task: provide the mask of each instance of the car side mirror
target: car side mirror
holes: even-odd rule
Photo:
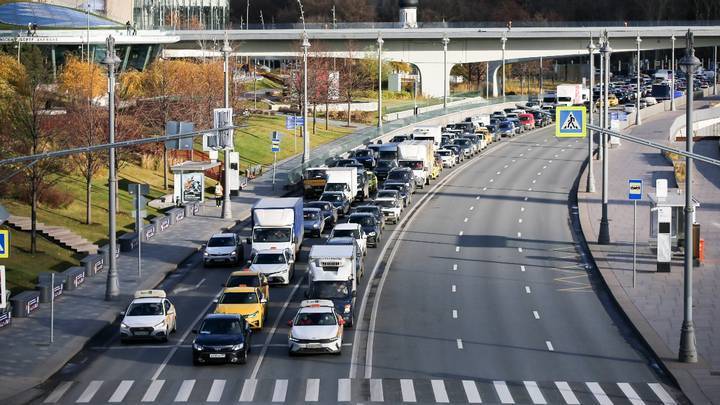
[[[124,311],[122,311],[119,313],[121,317],[124,317],[126,314],[126,312]]]
[[[192,329],[191,333],[196,334],[198,333],[198,330],[196,329]]]
[[[264,304],[268,302],[266,298],[262,298],[260,301],[261,304]]]
[[[217,304],[219,301],[218,299],[213,299],[213,303]]]
[[[293,322],[292,320],[288,320],[287,322],[287,326],[293,327],[292,326],[292,322]]]

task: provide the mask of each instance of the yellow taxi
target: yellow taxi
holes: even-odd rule
[[[262,329],[267,313],[267,301],[260,288],[256,287],[242,286],[244,287],[235,287],[225,288],[217,301],[217,305],[214,312],[220,314],[241,314],[252,329]]]
[[[239,287],[256,287],[260,289],[265,299],[269,299],[269,283],[266,275],[259,272],[253,271],[247,270],[236,271],[232,272],[223,286],[224,288]]]
[[[476,130],[476,134],[484,138],[486,143],[486,145],[490,145],[493,141],[494,140],[492,135],[487,128],[483,127],[480,127],[480,128]]]
[[[619,101],[617,97],[616,96],[611,94],[608,98],[608,103],[610,107],[614,107],[619,105]]]
[[[438,178],[442,170],[442,162],[440,161],[439,163],[437,160],[433,166],[431,173],[431,179],[435,179]]]

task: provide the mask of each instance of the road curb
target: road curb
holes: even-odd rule
[[[714,404],[704,393],[693,377],[691,371],[700,369],[703,361],[693,364],[680,363],[676,360],[676,356],[665,343],[634,303],[625,291],[621,283],[608,263],[604,254],[599,252],[596,256],[592,246],[588,241],[594,239],[595,229],[589,213],[588,203],[581,201],[580,197],[588,194],[576,187],[574,197],[577,202],[578,215],[582,237],[582,242],[588,254],[588,258],[597,271],[603,284],[608,288],[609,296],[620,310],[622,315],[658,361],[658,365],[663,373],[678,386],[685,396],[694,404]],[[587,157],[580,170],[575,185],[581,184],[583,179],[587,177]],[[587,230],[592,238],[588,239],[586,231]]]

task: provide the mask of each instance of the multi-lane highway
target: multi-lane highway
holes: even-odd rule
[[[356,327],[345,332],[343,355],[287,357],[287,320],[291,318],[304,294],[304,264],[310,246],[304,247],[292,286],[271,289],[269,321],[263,331],[255,334],[249,364],[194,367],[191,361],[191,330],[209,310],[231,268],[202,269],[196,256],[186,263],[181,276],[169,279],[163,285],[178,309],[178,331],[167,344],[120,344],[115,330],[109,329],[96,338],[66,368],[38,389],[37,403],[304,403],[370,402],[467,403],[531,403],[668,404],[685,402],[682,396],[662,374],[607,297],[573,231],[571,191],[586,152],[584,141],[554,139],[549,128],[496,144],[456,169],[446,170],[438,181],[413,195],[413,213],[396,226],[387,226],[382,244],[367,255],[365,276],[358,291]]]

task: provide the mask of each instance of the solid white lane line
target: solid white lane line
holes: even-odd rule
[[[535,381],[524,381],[525,388],[530,396],[533,403],[536,404],[547,404],[547,402],[542,394]]]
[[[523,221],[522,217],[521,219],[520,217],[518,220],[518,223],[522,223]]]
[[[221,400],[224,389],[226,384],[226,380],[222,379],[215,379],[212,384],[206,400],[206,402],[218,402]]]
[[[513,404],[515,403],[505,381],[493,381],[493,385],[500,400],[504,404]]]
[[[555,384],[563,398],[566,404],[573,405],[579,405],[580,403],[567,382],[563,381],[558,381],[560,382],[555,382]]]
[[[457,264],[453,264],[453,271],[457,271],[458,267],[458,266]]]
[[[402,399],[403,402],[417,402],[416,398],[413,381],[410,379],[402,379],[400,380]]]
[[[675,401],[668,393],[661,384],[657,383],[648,383],[648,385],[658,398],[662,401],[663,405],[676,405]]]
[[[532,311],[533,315],[535,319],[540,319],[540,315],[539,315],[538,311]]]
[[[459,236],[463,236],[464,232],[465,231],[460,231],[458,235]]]
[[[319,397],[320,379],[308,379],[306,385],[305,402],[315,402],[319,401]]]
[[[456,291],[456,285],[453,284],[451,288],[451,290],[454,294]]]
[[[476,384],[474,381],[466,380],[462,380],[463,387],[469,404],[470,403],[482,403],[482,400]]]
[[[46,403],[55,403],[59,401],[62,397],[69,389],[73,383],[72,381],[67,381],[58,385],[51,393],[43,402]]]
[[[159,394],[166,380],[153,380],[142,398],[140,402],[154,402]]]
[[[549,351],[554,351],[554,348],[551,342],[549,341],[547,341],[545,342],[547,347]]]
[[[468,222],[469,219],[467,218],[468,217],[464,218],[464,221],[465,223]]]
[[[597,382],[587,382],[586,385],[590,390],[593,395],[600,405],[613,405],[613,403],[608,396]]]
[[[523,207],[521,207],[520,211],[523,212],[525,211],[525,208]]]
[[[99,389],[104,382],[100,380],[95,380],[90,382],[86,388],[76,402],[79,403],[86,403],[90,402]]]
[[[521,265],[520,267],[522,272],[525,272],[526,270],[524,265]]]
[[[460,247],[458,246],[457,245],[455,251],[458,252],[460,251]]]
[[[124,380],[120,382],[117,388],[108,401],[110,403],[117,403],[122,402],[132,386],[134,382],[133,380]]]
[[[342,378],[338,380],[338,396],[337,398],[338,402],[351,402],[351,380],[348,378]]]
[[[520,253],[524,252],[523,251],[521,247],[518,247],[518,252]]]
[[[431,380],[432,388],[436,403],[449,403],[449,399],[448,395],[446,391],[445,385],[443,380]]]
[[[645,403],[640,397],[630,384],[626,383],[617,383],[618,386],[628,399],[632,405],[645,405]]]
[[[278,379],[275,383],[272,398],[272,402],[285,402],[287,393],[288,383],[288,379]]]
[[[184,380],[182,384],[175,397],[174,402],[186,402],[188,401],[194,387],[196,380],[192,379],[193,380]]]
[[[383,402],[384,400],[382,384],[382,379],[370,379],[370,398],[371,402]]]
[[[463,343],[461,339],[456,339],[457,347],[460,350],[462,350],[464,346],[463,347]]]
[[[531,294],[531,290],[529,286],[525,286],[525,291],[527,294]]]
[[[254,397],[257,385],[258,379],[245,379],[239,400],[241,402],[252,402]]]
[[[458,311],[456,310],[452,310],[452,315],[453,319],[457,319],[458,317]]]

